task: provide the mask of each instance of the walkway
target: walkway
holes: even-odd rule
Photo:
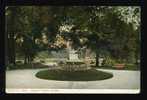
[[[9,89],[139,89],[140,87],[140,71],[133,71],[111,70],[97,69],[100,70],[113,73],[113,78],[108,79],[99,81],[85,81],[87,82],[79,81],[64,81],[46,80],[40,79],[36,77],[35,76],[36,73],[41,70],[45,70],[43,69],[27,69],[23,70],[18,70],[6,71],[6,88]]]

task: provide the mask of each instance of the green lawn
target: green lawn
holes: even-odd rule
[[[25,64],[19,63],[21,64],[16,63],[16,65],[9,65],[6,67],[10,69],[8,70],[21,69],[30,69],[43,68],[47,68],[49,66],[45,65],[44,65],[40,63],[34,63],[33,66],[30,62],[30,64]]]
[[[102,80],[110,78],[114,77],[113,76],[111,73],[103,72],[104,71],[99,71],[95,69],[89,69],[91,70],[79,71],[75,71],[71,72],[62,70],[46,70],[40,71],[36,74],[36,78],[37,77],[41,79],[53,80],[68,81],[89,81]]]
[[[140,65],[130,64],[126,64],[124,68],[116,68],[112,66],[107,66],[95,67],[97,68],[108,69],[121,70],[135,70],[133,71],[137,70],[135,71],[140,70]],[[93,67],[94,67],[94,66],[93,65]]]

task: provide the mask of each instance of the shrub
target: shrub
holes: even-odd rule
[[[20,65],[21,64],[24,62],[20,61],[16,61],[16,64]]]
[[[103,66],[107,66],[110,67],[114,66],[115,62],[116,64],[115,60],[109,57],[105,59],[104,58],[103,65]]]
[[[37,56],[39,58],[44,59],[49,57],[49,52],[47,51],[42,51],[38,53]]]
[[[14,64],[9,64],[8,66],[7,64],[7,69],[13,69],[14,68]]]
[[[65,62],[63,61],[59,61],[58,64],[61,65],[65,64]]]
[[[90,64],[95,64],[95,61],[91,61]]]
[[[40,60],[41,63],[45,63],[45,61],[44,60]]]

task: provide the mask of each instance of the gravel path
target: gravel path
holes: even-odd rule
[[[36,77],[35,76],[36,73],[41,70],[45,70],[43,69],[26,69],[24,70],[18,70],[6,71],[6,88],[9,89],[139,89],[140,87],[140,71],[133,71],[111,70],[97,69],[99,70],[113,73],[113,78],[108,79],[104,80],[96,81],[85,81],[87,82],[79,81],[64,81],[46,80],[40,79]]]

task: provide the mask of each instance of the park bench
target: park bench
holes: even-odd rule
[[[114,67],[120,69],[124,68],[125,66],[125,64],[115,64]]]

